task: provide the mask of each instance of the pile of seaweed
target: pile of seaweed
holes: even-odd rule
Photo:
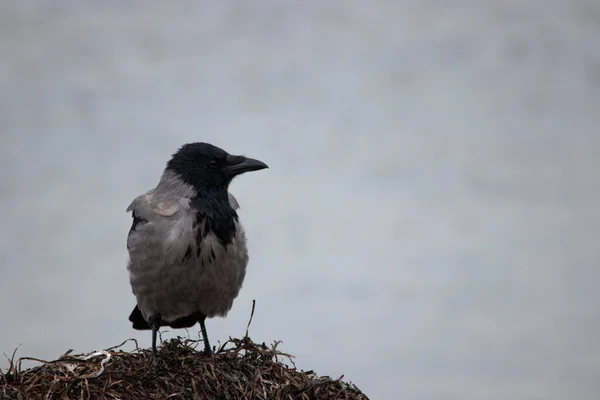
[[[110,349],[79,355],[64,354],[54,361],[46,361],[25,357],[15,361],[13,357],[6,371],[0,371],[0,399],[145,399],[348,399],[368,399],[355,385],[343,381],[342,377],[335,379],[325,376],[319,377],[312,371],[297,370],[293,362],[293,356],[278,350],[279,341],[269,345],[254,343],[247,334],[241,339],[230,338],[210,357],[197,349],[202,347],[201,340],[180,337],[163,342],[155,359],[149,350],[138,348],[134,338]],[[22,360],[35,360],[42,365],[21,371]],[[120,350],[129,341],[135,342],[135,349],[131,352]]]

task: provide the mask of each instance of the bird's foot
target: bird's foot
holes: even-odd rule
[[[199,352],[202,357],[210,357],[215,354],[214,353],[213,350],[209,348],[206,348]]]
[[[148,363],[153,366],[156,366],[158,363],[158,358],[156,354],[152,353],[151,354],[149,358]]]

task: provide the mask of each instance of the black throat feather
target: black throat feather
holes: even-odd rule
[[[227,189],[214,189],[210,190],[203,190],[190,200],[190,205],[196,212],[196,220],[194,226],[198,228],[196,239],[197,251],[199,254],[203,239],[210,233],[213,233],[224,247],[232,243],[236,233],[236,223],[238,219],[237,213],[230,204]]]

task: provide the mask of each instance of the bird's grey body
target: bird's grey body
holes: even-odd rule
[[[239,292],[245,278],[248,256],[245,231],[239,220],[235,221],[235,235],[231,243],[223,245],[213,232],[209,232],[196,247],[197,232],[204,229],[206,221],[197,223],[196,211],[191,208],[190,201],[195,195],[195,190],[170,171],[165,171],[157,187],[135,198],[127,209],[142,219],[128,237],[127,244],[130,258],[128,267],[132,289],[139,309],[146,320],[153,314],[159,313],[164,321],[169,322],[199,311],[208,317],[226,316]],[[238,207],[237,200],[229,193],[229,203],[235,211]]]
[[[167,325],[173,328],[191,328],[196,322],[200,323],[205,346],[205,353],[212,353],[204,324],[207,317],[226,316],[238,295],[243,283],[249,258],[246,242],[246,235],[237,213],[239,207],[235,198],[229,193],[228,188],[233,178],[243,173],[268,168],[263,162],[243,156],[231,155],[219,148],[206,143],[190,143],[181,147],[170,159],[157,186],[153,189],[136,197],[126,210],[132,213],[133,222],[127,238],[129,257],[128,268],[131,286],[138,303],[129,316],[134,329],[143,330],[152,329],[152,351],[156,355],[156,339],[158,328]]]

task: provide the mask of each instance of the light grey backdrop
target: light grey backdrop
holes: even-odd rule
[[[238,178],[231,188],[242,205],[241,216],[248,230],[251,255],[248,278],[229,318],[208,321],[212,342],[243,334],[253,298],[258,305],[250,336],[259,341],[283,340],[282,348],[296,355],[299,367],[355,381],[373,399],[511,399],[594,400],[600,391],[599,251],[600,217],[600,7],[596,1],[358,1],[207,1],[203,2],[119,1],[13,1],[0,4],[0,350],[9,354],[22,342],[18,355],[54,358],[71,347],[79,353],[110,346],[132,336],[148,347],[151,335],[132,331],[126,319],[134,303],[127,278],[125,238],[131,222],[124,210],[133,197],[155,185],[169,155],[185,142],[202,140],[266,161],[272,169]]]

